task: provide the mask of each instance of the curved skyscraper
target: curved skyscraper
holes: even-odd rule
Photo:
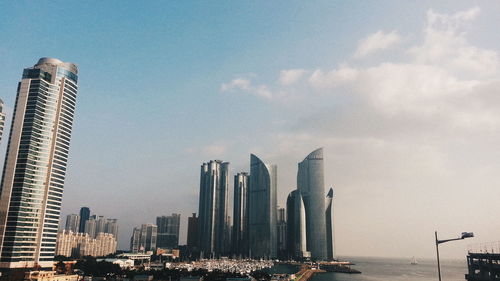
[[[237,255],[246,256],[248,255],[248,214],[249,186],[250,176],[246,173],[239,173],[234,176],[234,195],[233,218],[232,244],[233,248],[232,252]]]
[[[325,214],[326,224],[327,246],[327,258],[331,261],[334,257],[334,237],[333,232],[334,234],[333,225],[333,210],[332,206],[333,196],[333,188],[330,188],[330,189],[326,197],[326,209]]]
[[[324,166],[323,159],[323,149],[319,148],[308,155],[303,161],[298,164],[297,187],[300,192],[304,202],[306,218],[307,249],[311,254],[311,258],[317,260],[322,260],[327,259],[327,243],[325,209]]]
[[[251,168],[250,172],[249,199],[249,252],[251,257],[256,258],[277,258],[277,165],[267,165],[255,155],[251,154],[250,164]]]
[[[228,227],[227,223],[228,217],[228,198],[229,176],[229,163],[218,160],[216,160],[205,163],[201,166],[200,183],[199,218],[199,227],[200,249],[203,253],[204,257],[219,257],[227,253],[228,249],[226,249],[228,239],[227,234]]]
[[[22,79],[18,84],[16,100],[3,172],[0,200],[0,268],[15,268],[52,267],[54,258],[64,183],[77,93],[77,65],[53,58],[41,58],[35,66],[24,69]]]

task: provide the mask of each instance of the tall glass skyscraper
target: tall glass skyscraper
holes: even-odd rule
[[[80,210],[80,215],[79,232],[81,233],[85,233],[85,226],[86,222],[90,217],[90,209],[87,207],[82,207]]]
[[[77,65],[53,58],[42,58],[32,67],[24,69],[22,79],[18,85],[15,105],[1,184],[0,207],[0,268],[36,267],[52,267],[56,244],[62,197],[77,93]]]
[[[249,248],[250,256],[254,258],[277,258],[277,166],[266,164],[256,156],[251,153],[250,166],[249,205]]]
[[[300,192],[304,202],[306,218],[307,249],[311,254],[311,259],[322,260],[327,259],[327,244],[326,229],[325,206],[324,170],[323,157],[323,149],[319,148],[308,155],[303,161],[298,164],[297,187]]]
[[[234,177],[234,195],[233,218],[232,244],[233,250],[233,254],[244,256],[248,256],[248,202],[249,198],[248,194],[249,190],[249,184],[250,178],[248,173],[237,173]]]
[[[226,254],[229,249],[226,249],[228,239],[227,235],[228,224],[228,199],[229,177],[229,163],[218,160],[216,160],[205,163],[201,166],[200,181],[199,214],[199,227],[200,249],[203,253],[203,257],[219,257]]]

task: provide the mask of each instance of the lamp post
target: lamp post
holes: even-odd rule
[[[435,231],[435,240],[437,256],[438,273],[439,281],[441,281],[440,263],[439,254],[439,249],[438,245],[446,242],[458,240],[462,240],[466,238],[470,238],[475,236],[474,235],[472,232],[462,232],[461,237],[457,238],[441,240],[438,240],[437,233],[437,231]]]

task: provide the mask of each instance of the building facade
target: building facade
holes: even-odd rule
[[[200,250],[204,257],[219,257],[226,254],[228,251],[226,244],[228,240],[227,233],[228,199],[229,177],[229,163],[218,160],[215,160],[205,163],[201,166],[200,181],[199,216],[199,228]]]
[[[160,216],[156,218],[156,224],[158,228],[157,245],[158,248],[167,249],[173,249],[178,248],[179,241],[180,219],[180,214],[173,213],[171,216]]]
[[[113,235],[105,233],[101,233],[95,238],[90,237],[87,233],[78,233],[71,231],[62,231],[58,236],[56,250],[56,255],[60,255],[70,257],[78,257],[89,256],[98,257],[105,256],[116,253],[117,241]]]
[[[248,173],[242,173],[237,173],[234,177],[234,186],[233,220],[232,243],[232,253],[235,255],[244,256],[244,257],[249,255],[248,246],[248,209],[249,191],[249,187],[250,177]]]
[[[250,163],[249,205],[249,253],[251,258],[277,258],[277,165],[267,165],[255,155],[251,154]]]
[[[71,215],[67,215],[66,220],[65,230],[74,232],[75,233],[79,232],[79,227],[80,219],[79,215],[73,214],[69,214]]]
[[[33,67],[24,69],[21,82],[18,84],[16,101],[1,183],[0,208],[0,268],[36,267],[34,266],[51,267],[55,251],[61,204],[64,185],[77,92],[77,76],[78,70],[76,65],[51,58],[42,58]]]
[[[80,210],[79,216],[80,216],[79,232],[81,233],[85,233],[85,226],[86,222],[90,217],[90,209],[87,207],[82,207]]]
[[[322,260],[327,259],[327,246],[326,229],[325,206],[324,170],[323,157],[323,149],[319,148],[308,155],[303,161],[298,164],[297,187],[300,191],[304,202],[306,217],[307,249],[311,254],[312,259]]]

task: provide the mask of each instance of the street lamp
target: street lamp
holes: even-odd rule
[[[439,254],[439,250],[438,245],[446,242],[458,240],[462,240],[466,238],[470,238],[474,237],[474,234],[471,232],[462,232],[461,237],[457,238],[442,240],[438,240],[437,233],[437,231],[435,231],[435,238],[437,257],[438,273],[439,281],[441,281],[440,263]]]

